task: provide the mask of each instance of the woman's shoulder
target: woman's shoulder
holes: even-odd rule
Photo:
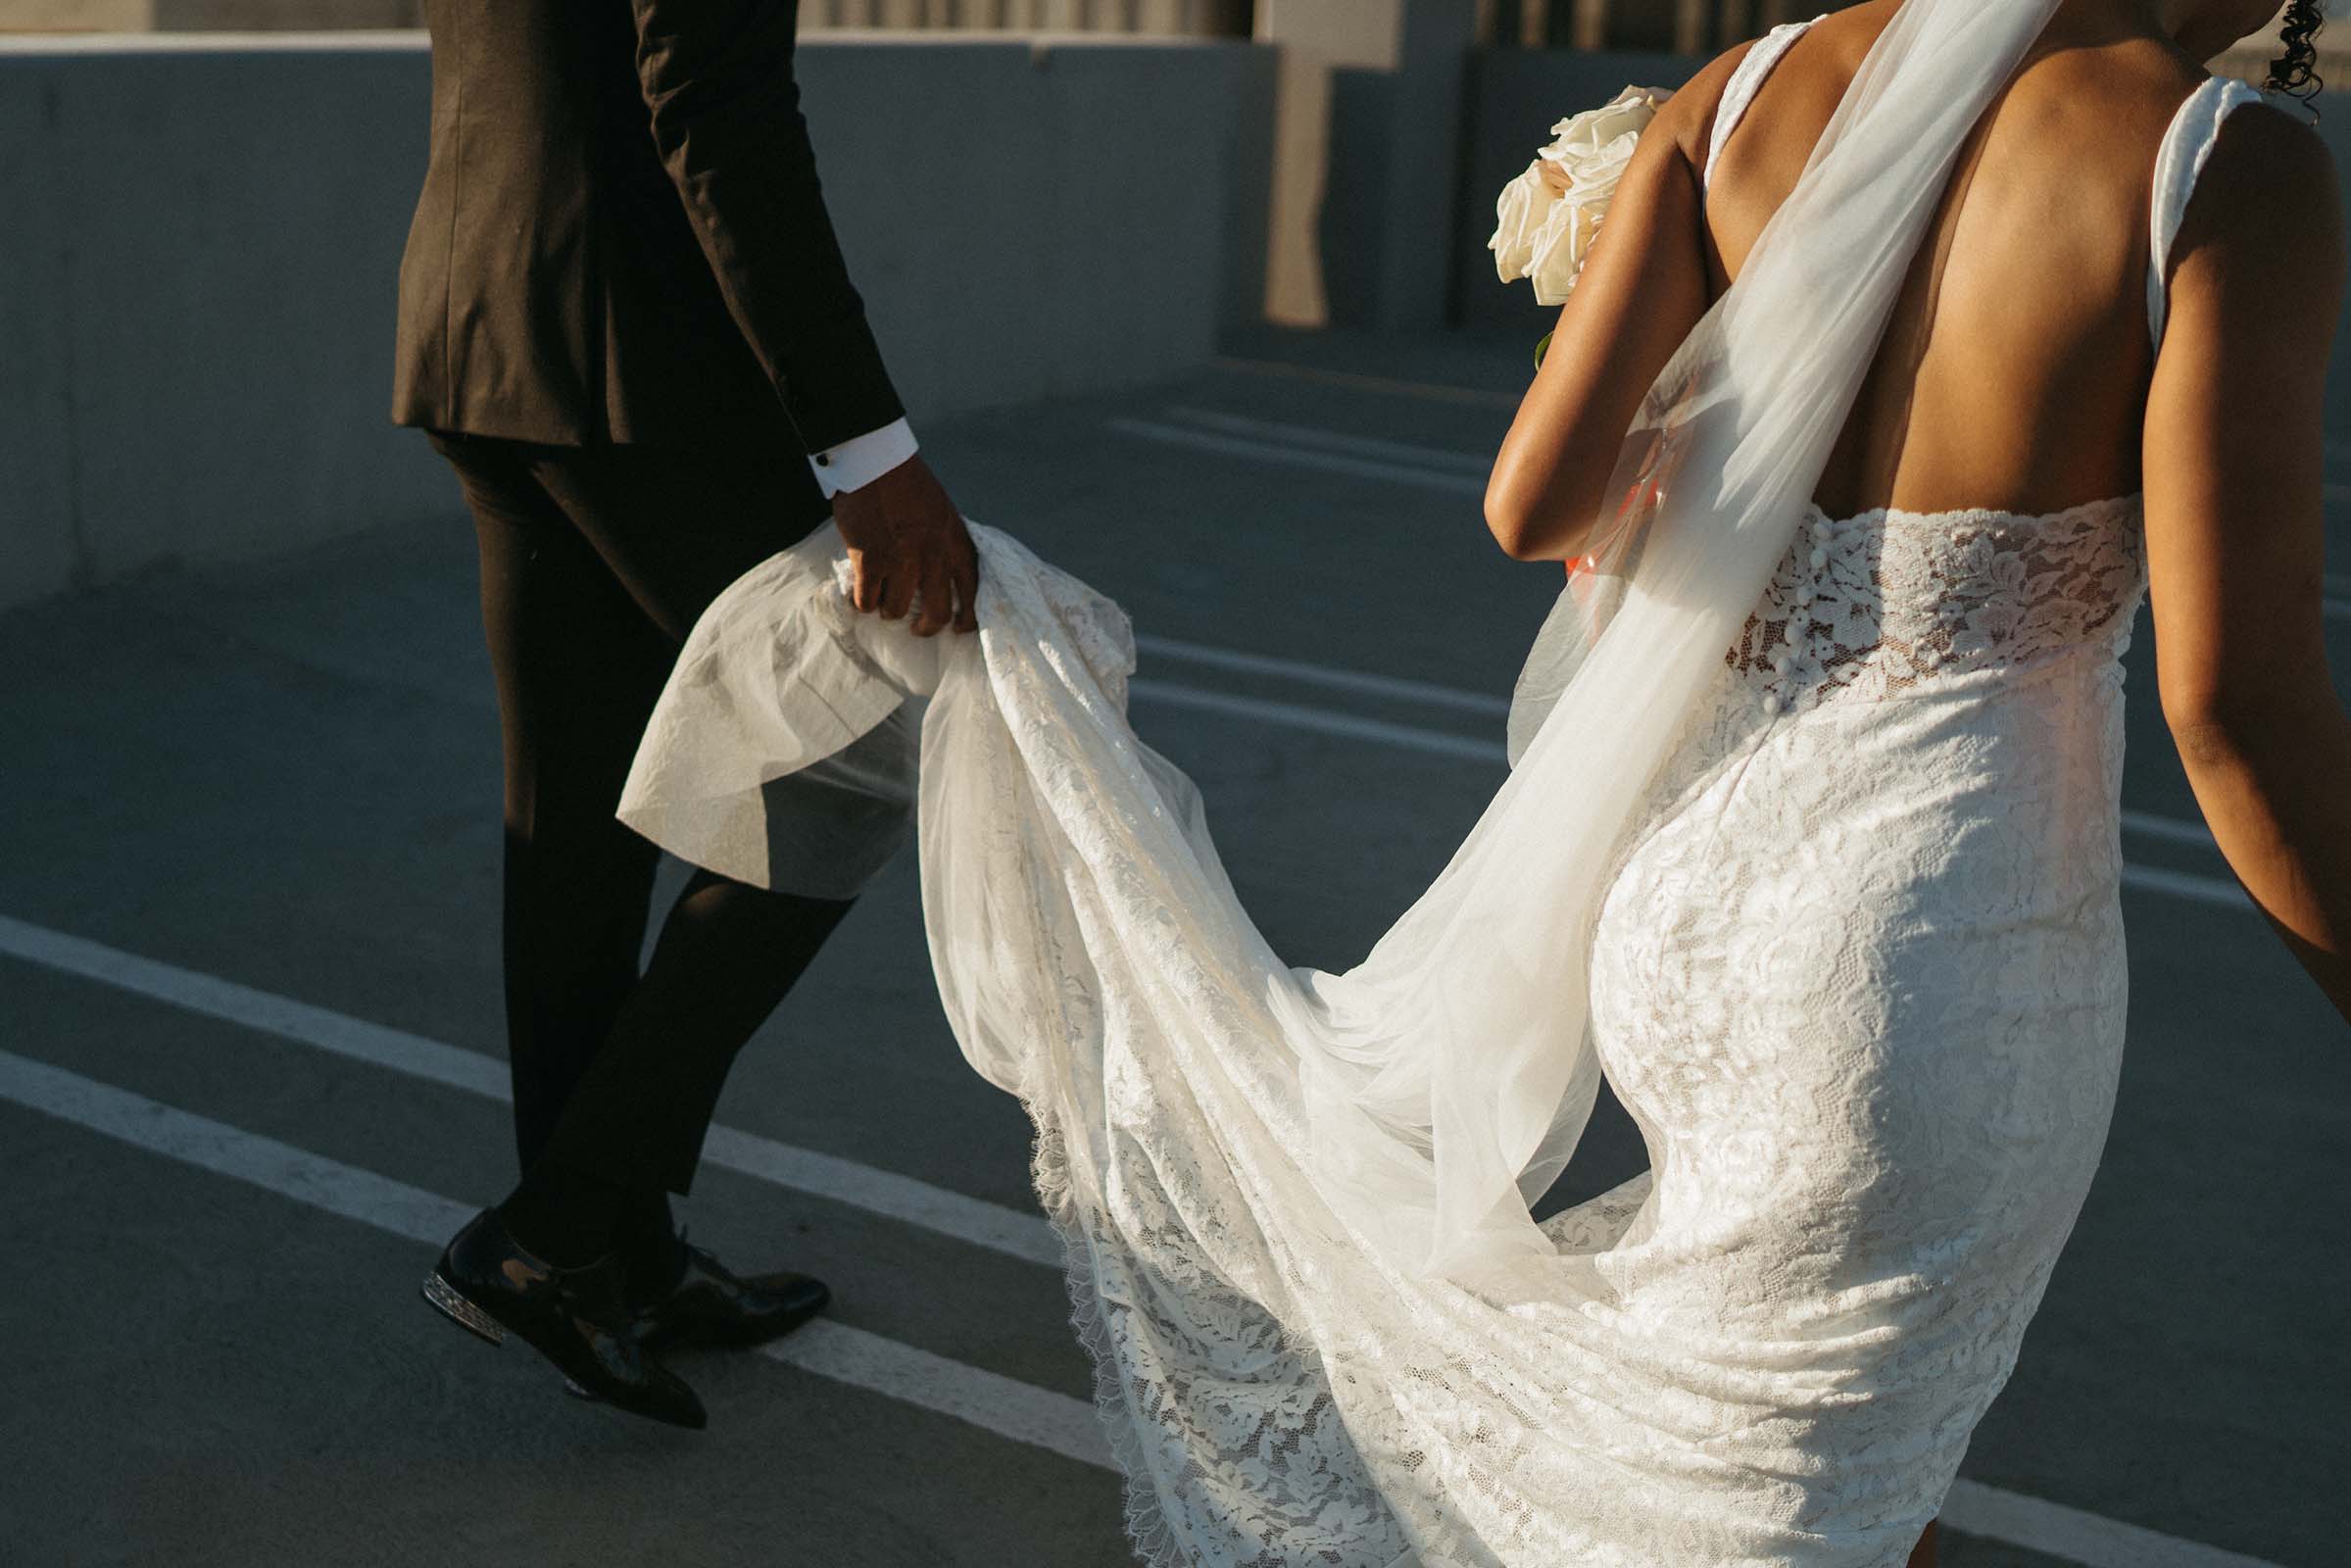
[[[2336,282],[2344,261],[2340,178],[2331,150],[2314,126],[2272,97],[2249,97],[2215,122],[2198,119],[2181,123],[2188,162],[2182,176],[2193,180],[2171,255],[2174,266],[2214,241],[2237,241],[2266,255],[2266,264],[2308,274],[2307,283]],[[2212,113],[2226,107],[2212,100],[2225,90],[2203,87]],[[2193,159],[2203,142],[2200,166]]]
[[[1703,163],[1702,153],[1716,114],[1729,83],[1739,65],[1759,40],[1750,39],[1727,48],[1698,69],[1663,102],[1647,132],[1669,138],[1694,167]]]
[[[1773,35],[1791,25],[1808,29],[1813,24],[1800,22],[1783,25],[1726,47],[1706,62],[1666,100],[1651,126],[1672,138],[1694,166],[1703,166],[1703,152],[1730,85],[1745,62],[1758,48],[1767,47]]]
[[[2156,184],[2175,183],[2174,200],[2195,194],[2187,209],[2224,221],[2283,230],[2295,221],[2292,215],[2325,216],[2337,204],[2338,178],[2332,153],[2317,129],[2289,99],[2217,74],[2167,38],[2137,40],[2078,62],[2055,82],[2054,98],[2076,100],[2080,116],[2125,130],[2131,163],[2147,171]]]
[[[1656,122],[1670,132],[1694,163],[1700,165],[1719,110],[1741,68],[1760,49],[1776,56],[1798,39],[1808,42],[1798,74],[1835,81],[1833,92],[1842,90],[1894,10],[1892,0],[1867,0],[1862,4],[1786,23],[1729,46],[1712,57],[1670,98]],[[1776,58],[1770,69],[1775,76],[1783,69]]]
[[[2241,107],[2212,104],[2222,116],[2212,132],[2211,164],[2224,166],[2229,182],[2264,186],[2272,195],[2316,194],[2319,188],[2335,189],[2337,179],[2332,152],[2314,123],[2273,95],[2248,89],[2214,89],[2216,78],[2208,74],[2191,91],[2215,100],[2223,92],[2241,93]],[[2191,125],[2186,129],[2192,136],[2199,128]]]

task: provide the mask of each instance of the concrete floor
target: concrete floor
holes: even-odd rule
[[[497,738],[474,612],[470,536],[453,492],[446,523],[230,571],[161,575],[0,618],[0,1236],[11,1267],[0,1315],[0,1564],[405,1564],[452,1557],[536,1564],[1108,1565],[1126,1561],[1116,1480],[1094,1459],[1062,1284],[1037,1249],[1021,1113],[963,1066],[934,1003],[908,856],[891,870],[743,1058],[720,1113],[753,1150],[810,1151],[855,1163],[846,1186],[710,1168],[687,1208],[695,1234],[743,1266],[801,1266],[832,1282],[838,1307],[793,1365],[752,1355],[682,1362],[713,1412],[708,1434],[676,1434],[575,1403],[526,1350],[493,1354],[433,1316],[414,1294],[443,1217],[499,1196],[510,1179],[506,1107],[465,1085],[499,1079]],[[2131,890],[2131,1053],[2104,1169],[2010,1386],[1976,1437],[1944,1561],[1952,1565],[2337,1563],[2346,1468],[2342,1156],[2351,1129],[2345,1031],[2253,915],[2211,897],[2227,874],[2209,849],[2140,834],[2126,849],[2175,890]],[[1481,532],[1470,473],[1505,424],[1521,345],[1270,339],[1177,387],[968,419],[923,436],[963,508],[1119,597],[1146,635],[1284,661],[1504,694],[1556,578],[1501,560]],[[1499,778],[1492,716],[1273,668],[1241,669],[1160,650],[1142,673],[1178,691],[1137,700],[1143,731],[1201,783],[1234,878],[1270,938],[1295,962],[1347,964],[1439,866]],[[2195,813],[2156,712],[2145,626],[2131,668],[2130,808],[2178,820]],[[1591,1192],[1639,1167],[1639,1140],[1611,1110],[1563,1185]],[[856,1168],[928,1183],[950,1217],[921,1223],[922,1193]],[[992,1246],[956,1238],[958,1213],[1001,1226]],[[1275,720],[1231,711],[1234,697],[1284,705]],[[2349,618],[2337,620],[2336,668],[2351,671]]]

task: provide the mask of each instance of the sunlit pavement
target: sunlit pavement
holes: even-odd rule
[[[680,1358],[713,1415],[707,1434],[674,1433],[570,1400],[536,1357],[455,1334],[415,1294],[440,1236],[510,1182],[497,967],[497,739],[474,608],[470,533],[452,489],[447,522],[235,571],[165,574],[0,617],[0,1216],[9,1282],[0,1295],[0,1563],[503,1564],[1114,1565],[1128,1559],[1060,1276],[1026,1189],[1026,1121],[962,1064],[933,1000],[908,856],[890,871],[740,1063],[688,1215],[695,1236],[742,1266],[801,1266],[834,1285],[836,1310],[770,1355]],[[1478,474],[1506,421],[1524,344],[1265,337],[1184,384],[927,428],[930,457],[964,508],[1121,599],[1146,641],[1134,711],[1143,732],[1200,781],[1234,879],[1277,949],[1300,963],[1350,962],[1444,860],[1500,777],[1498,703],[1558,578],[1494,553],[1478,520]],[[2194,1568],[2336,1562],[2345,1436],[2343,1152],[2351,1142],[2351,1040],[2238,896],[2207,843],[2157,715],[2145,621],[2131,670],[2131,1054],[2102,1174],[2011,1384],[1979,1434],[1951,1507],[1947,1564]],[[1564,1185],[1590,1192],[1639,1166],[1639,1139],[1611,1112]],[[2334,657],[2351,672],[2351,586],[2336,587]]]

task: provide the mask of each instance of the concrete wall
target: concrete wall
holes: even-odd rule
[[[1433,329],[1445,323],[1451,260],[1447,247],[1431,243],[1431,215],[1450,215],[1457,194],[1464,59],[1480,31],[1483,0],[1258,0],[1255,36],[1281,49],[1266,316],[1287,326],[1364,325],[1406,330]]]
[[[1249,0],[802,0],[801,29],[890,27],[1128,32],[1191,36],[1247,36]],[[424,26],[423,0],[0,0],[0,30],[259,30]]]
[[[422,26],[424,0],[0,0],[0,32],[20,30],[82,32],[120,30],[152,31],[223,30],[362,29]]]
[[[0,604],[6,605],[165,562],[266,553],[408,518],[447,514],[453,486],[418,435],[388,424],[394,277],[423,162],[430,78],[421,33],[0,41]],[[941,38],[863,34],[809,41],[800,70],[832,209],[894,372],[917,418],[1165,377],[1209,357],[1220,327],[1260,300],[1273,77],[1270,52],[1246,43]]]

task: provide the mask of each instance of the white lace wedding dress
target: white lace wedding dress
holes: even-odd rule
[[[1977,1422],[2005,1381],[2101,1153],[2123,1044],[2126,979],[2118,895],[2122,653],[2143,589],[2136,495],[2030,517],[2001,512],[1810,514],[1621,841],[1590,946],[1591,1053],[1648,1142],[1653,1171],[1542,1225],[1540,1247],[1493,1288],[1416,1267],[1380,1234],[1385,1169],[1339,1167],[1333,1118],[1383,1102],[1384,1085],[1348,1078],[1350,978],[1288,969],[1266,947],[1226,882],[1189,782],[1135,738],[1122,715],[1134,646],[1121,611],[1000,533],[982,528],[982,634],[924,642],[847,608],[826,534],[745,576],[699,626],[642,753],[622,815],[686,858],[758,881],[767,862],[759,782],[838,751],[913,693],[928,694],[921,827],[926,923],[947,1011],[971,1061],[1035,1115],[1037,1190],[1068,1244],[1072,1291],[1145,1561],[1222,1568],[1726,1568],[1735,1565],[1897,1568],[1939,1505]],[[2216,81],[2180,108],[2161,166],[2150,312],[2161,333],[2163,255],[2219,119],[2250,91]],[[1726,98],[1724,135],[1791,29],[1751,53]],[[1593,1085],[1571,1082],[1562,1120],[1580,1119]],[[1540,976],[1507,1004],[1543,1011]]]

